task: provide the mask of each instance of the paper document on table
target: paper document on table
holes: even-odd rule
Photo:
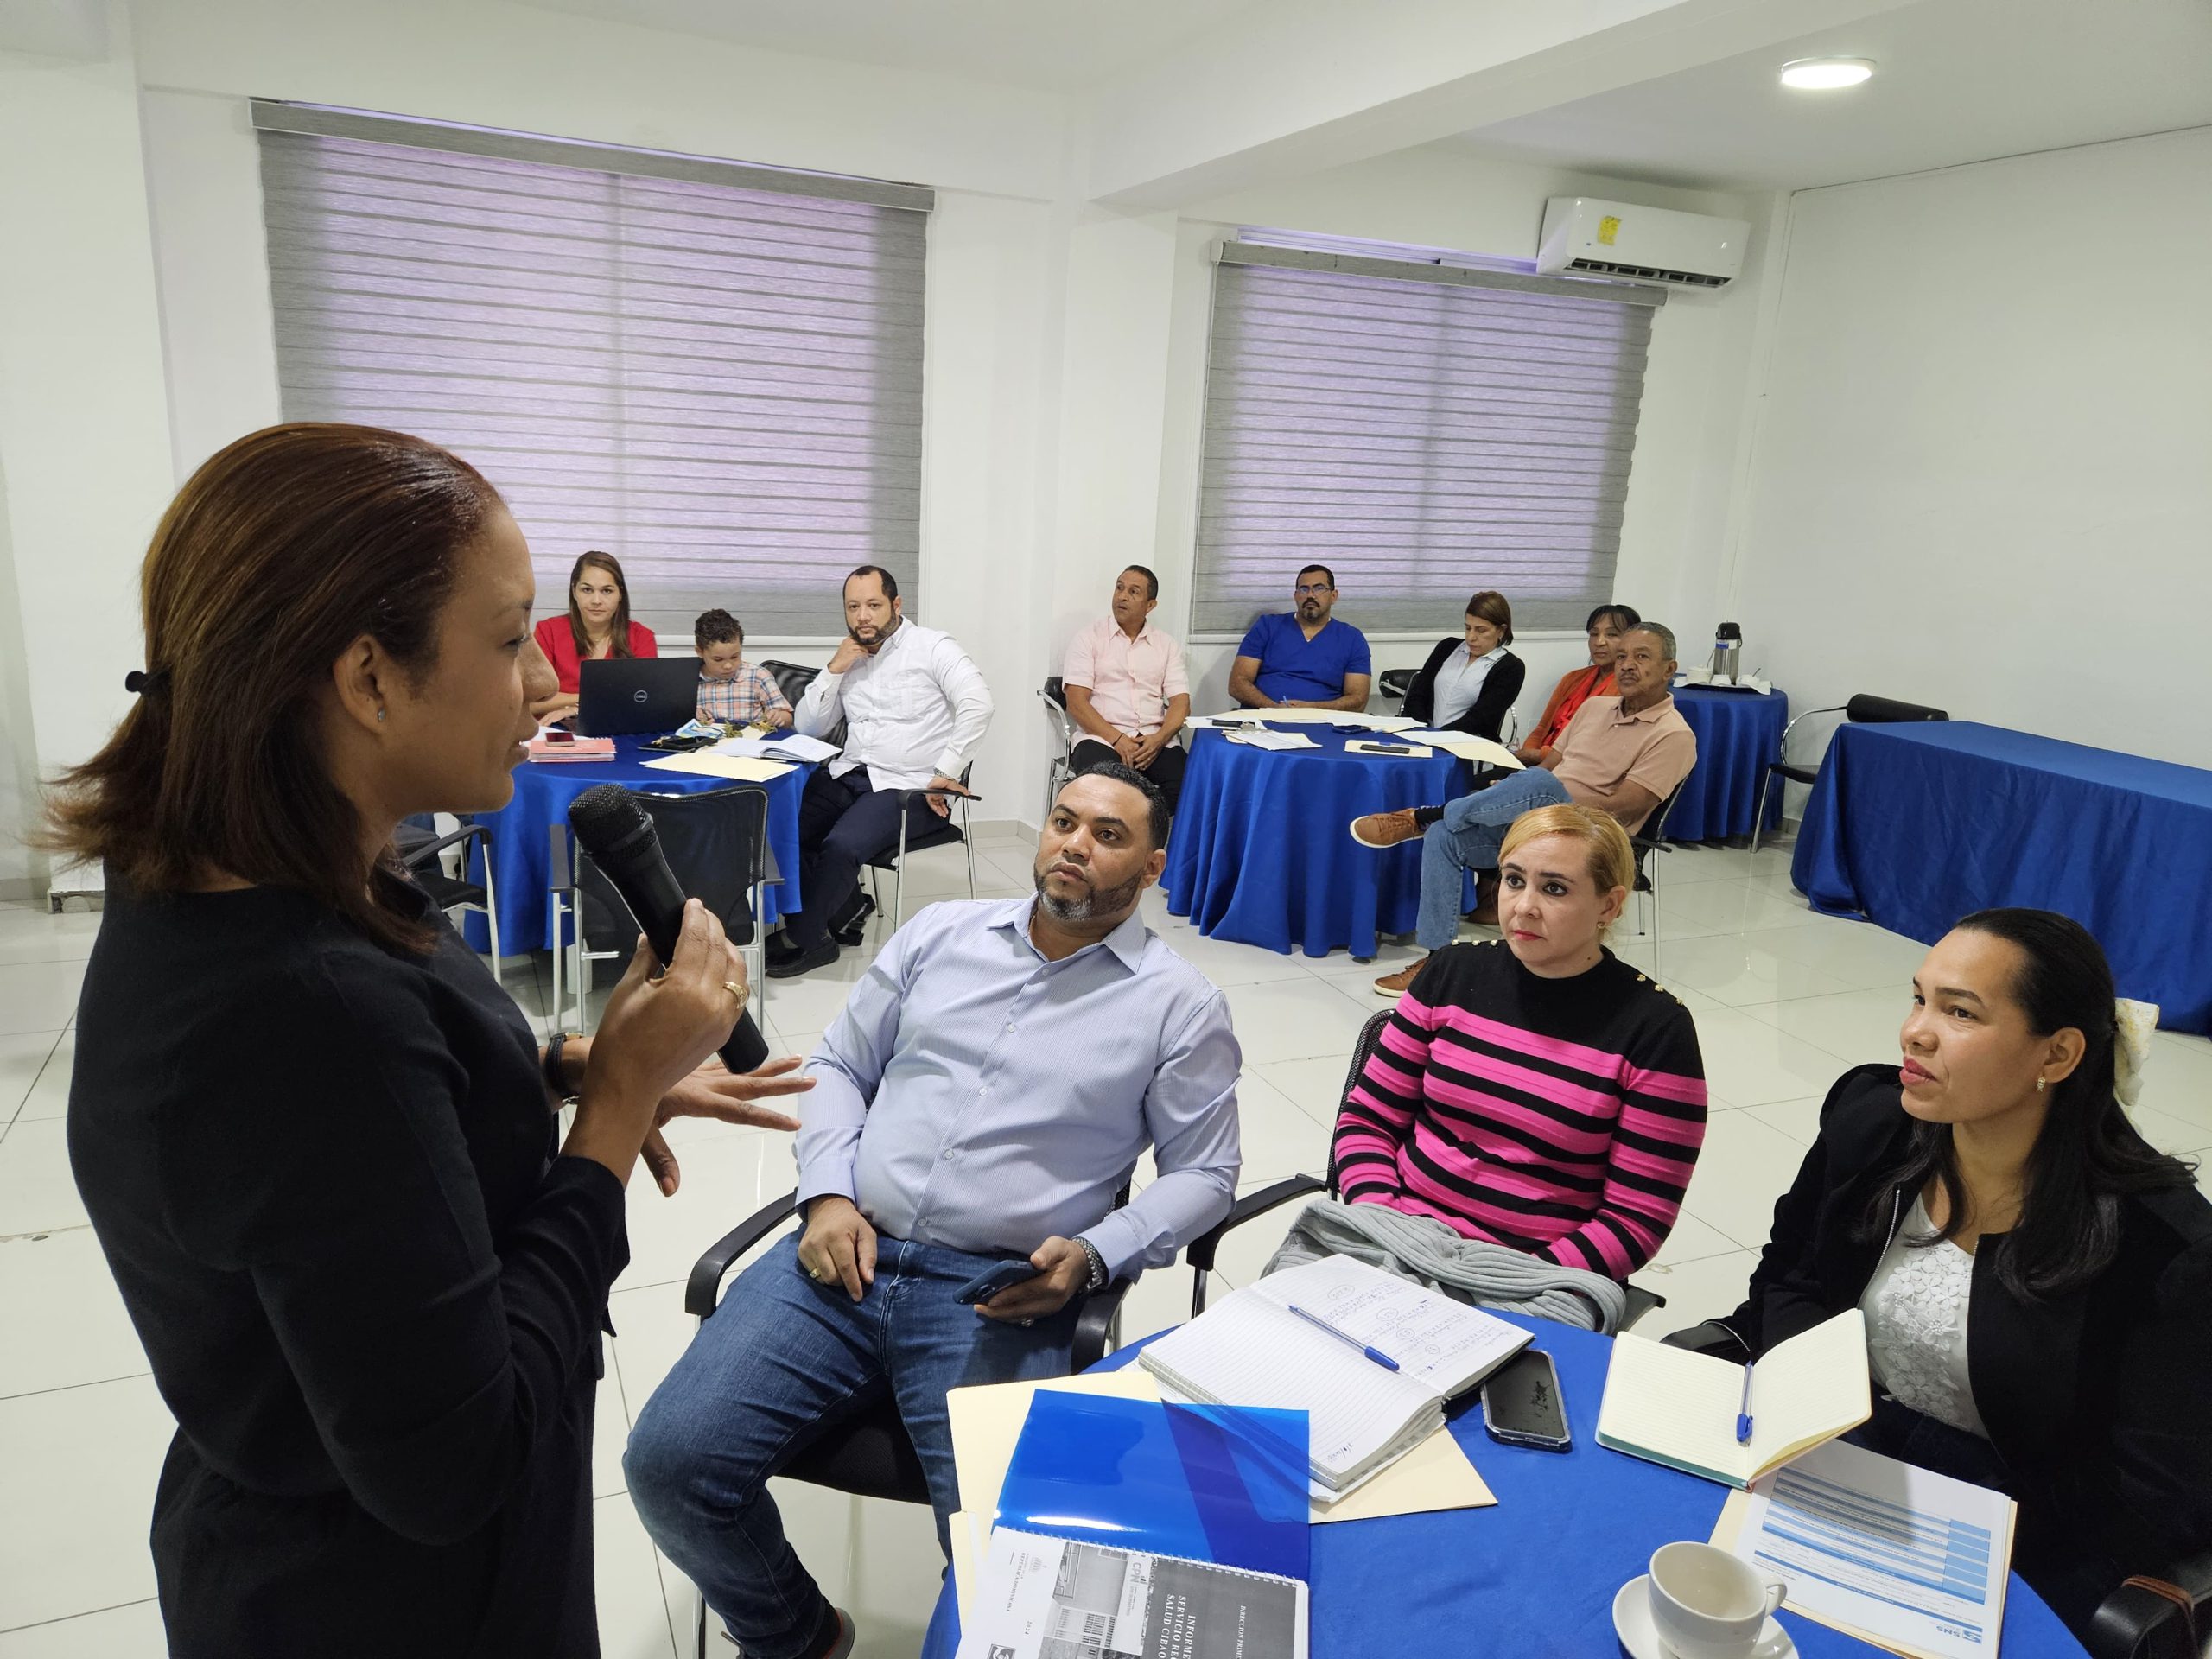
[[[1226,734],[1229,741],[1272,751],[1316,749],[1319,747],[1314,740],[1300,733],[1284,733],[1264,730],[1231,731]]]
[[[841,753],[837,747],[806,734],[795,733],[773,740],[764,737],[736,737],[724,740],[713,746],[712,753],[819,763]]]
[[[723,754],[710,750],[669,755],[643,763],[647,768],[721,778],[741,782],[766,782],[793,770],[789,764],[741,755]]]
[[[1301,1580],[1203,1562],[1057,1539],[1000,1526],[994,1531],[972,1600],[973,1618],[964,1618],[957,1659],[1306,1659],[1308,1637],[1308,1589]]]
[[[1510,770],[1523,769],[1523,762],[1502,743],[1455,731],[1443,731],[1416,728],[1395,734],[1398,741],[1431,745],[1474,764]]]
[[[1726,1506],[1712,1541],[1788,1584],[1787,1606],[1806,1617],[1914,1659],[1984,1659],[1998,1651],[2017,1510],[2008,1497],[1839,1442],[1829,1442],[1763,1480]]]

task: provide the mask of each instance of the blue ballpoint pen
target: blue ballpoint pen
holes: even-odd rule
[[[1752,1365],[1747,1363],[1745,1368],[1744,1387],[1736,1427],[1736,1440],[1738,1444],[1746,1444],[1751,1438],[1753,1431],[1753,1421],[1751,1412],[1751,1400]]]
[[[1293,1304],[1286,1304],[1289,1312],[1361,1351],[1365,1357],[1393,1372],[1400,1370],[1398,1363],[1388,1355],[1376,1349],[1361,1343],[1357,1338],[1333,1325],[1310,1312]]]

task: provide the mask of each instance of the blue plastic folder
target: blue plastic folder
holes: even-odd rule
[[[1001,1491],[994,1522],[1035,1533],[1306,1580],[1309,1576],[1308,1426],[1305,1412],[1179,1404],[1039,1389],[1033,1398]]]

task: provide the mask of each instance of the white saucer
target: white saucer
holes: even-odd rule
[[[1650,1616],[1647,1575],[1639,1575],[1622,1586],[1613,1602],[1613,1624],[1623,1647],[1632,1659],[1674,1659],[1673,1654],[1661,1643]],[[1796,1659],[1797,1651],[1789,1633],[1771,1617],[1766,1618],[1751,1659]]]

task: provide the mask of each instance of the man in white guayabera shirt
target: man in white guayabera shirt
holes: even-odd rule
[[[925,1472],[941,1536],[958,1500],[944,1397],[950,1387],[1065,1374],[1083,1298],[1114,1280],[1161,1264],[1229,1213],[1240,1163],[1236,1094],[1242,1058],[1224,995],[1144,925],[1137,901],[1162,873],[1168,812],[1158,789],[1139,773],[1111,762],[1064,785],[1040,837],[1033,898],[936,903],[899,930],[858,984],[810,1059],[796,1148],[804,1235],[785,1237],[740,1276],[639,1415],[624,1462],[632,1498],[656,1543],[698,1585],[748,1659],[816,1659],[851,1650],[852,1621],[826,1599],[789,1544],[766,1483],[827,1425],[875,1402],[893,1401]],[[981,1274],[1013,1262],[1028,1275],[974,1306],[955,1294]],[[1114,1203],[1148,1147],[1159,1173],[1126,1205]]]
[[[870,906],[859,892],[859,873],[868,860],[898,844],[902,791],[941,786],[954,790],[987,732],[995,707],[981,671],[950,635],[905,620],[895,577],[880,567],[866,564],[852,573],[842,586],[847,637],[802,697],[793,716],[798,731],[819,739],[843,726],[842,753],[816,770],[807,781],[799,812],[801,910],[784,918],[784,940],[767,948],[767,969],[772,978],[797,976],[836,961],[841,937],[848,944]],[[932,794],[911,802],[913,833],[950,810],[946,795]]]

